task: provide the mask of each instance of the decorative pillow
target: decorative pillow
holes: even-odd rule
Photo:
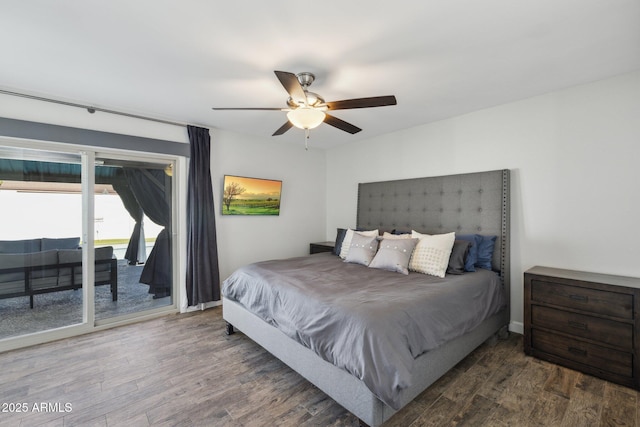
[[[470,242],[468,254],[465,263],[465,268],[464,268],[466,272],[475,272],[475,266],[478,259],[478,250],[479,244],[481,240],[481,236],[476,234],[459,234],[455,236],[457,240],[465,240]]]
[[[334,255],[340,255],[344,238],[347,230],[342,228],[337,228],[337,233],[334,247],[333,251],[332,251]]]
[[[31,272],[31,278],[45,278],[57,276],[59,270],[55,267],[58,263],[58,250],[49,250],[47,251],[42,251],[33,253],[25,254],[25,266],[42,266],[46,265],[53,266],[54,268],[43,270],[37,269]]]
[[[497,236],[492,236],[476,235],[481,238],[481,240],[478,246],[478,253],[477,260],[475,264],[476,267],[485,269],[492,270],[492,262],[495,245],[496,239],[497,241]]]
[[[402,234],[398,235],[387,232],[384,232],[382,238],[383,239],[403,240],[410,239],[412,238],[410,234]]]
[[[448,267],[446,273],[449,274],[465,274],[465,261],[468,254],[469,248],[471,246],[471,242],[464,240],[455,240],[449,260]]]
[[[444,278],[455,239],[455,232],[437,235],[432,235],[422,234],[412,230],[412,237],[420,239],[414,250],[409,263],[409,270]]]
[[[380,242],[378,251],[368,267],[387,270],[408,275],[408,264],[414,249],[419,239],[407,238],[399,238],[385,238]]]
[[[345,262],[360,264],[367,266],[369,265],[376,254],[378,248],[377,233],[376,236],[369,236],[362,234],[359,232],[355,232],[351,240],[350,247],[345,259]]]
[[[354,233],[354,229],[347,229],[345,236],[342,242],[342,246],[339,255],[342,259],[346,259],[346,257],[350,249],[351,243]],[[379,233],[377,228],[376,230],[362,231],[358,230],[358,233],[368,236],[372,236],[377,237]]]

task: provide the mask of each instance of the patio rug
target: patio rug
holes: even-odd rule
[[[0,299],[0,339],[66,326],[82,322],[82,289],[48,293],[34,296],[34,309],[29,309],[29,297],[23,297]],[[113,302],[109,285],[95,286],[95,307],[96,319],[102,319],[171,304],[171,297],[153,299],[153,295],[148,293],[149,286],[138,282],[143,265],[131,266],[127,264],[126,260],[118,260],[118,301]]]

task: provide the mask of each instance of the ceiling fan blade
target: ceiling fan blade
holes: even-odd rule
[[[324,122],[332,126],[349,133],[354,134],[359,132],[363,130],[347,122],[330,115],[326,113],[325,117]]]
[[[287,131],[293,126],[291,122],[287,121],[278,129],[272,134],[272,136],[276,136],[284,134]]]
[[[326,104],[329,110],[348,109],[365,108],[385,106],[396,105],[397,103],[395,96],[392,95],[388,96],[383,96],[353,99],[328,102]]]
[[[259,108],[261,107],[255,108],[236,108],[234,107],[230,108],[226,108],[212,107],[213,110],[262,110],[283,111],[288,111],[288,109],[284,108]]]
[[[297,76],[293,73],[281,71],[274,71],[277,77],[285,89],[294,101],[306,102],[306,95],[301,85],[298,80]]]

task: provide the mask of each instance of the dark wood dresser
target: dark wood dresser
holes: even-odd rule
[[[636,389],[640,389],[640,325],[638,319],[640,315],[640,279],[635,278],[542,267],[534,267],[524,273],[524,349],[526,354]]]

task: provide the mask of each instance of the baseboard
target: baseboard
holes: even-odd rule
[[[206,309],[215,307],[220,306],[221,306],[223,301],[219,300],[217,301],[213,301],[196,305],[197,306],[189,306],[185,308],[182,312],[184,313],[196,311],[201,311]]]
[[[524,327],[522,322],[519,322],[511,321],[509,325],[509,331],[523,335],[524,331]]]

